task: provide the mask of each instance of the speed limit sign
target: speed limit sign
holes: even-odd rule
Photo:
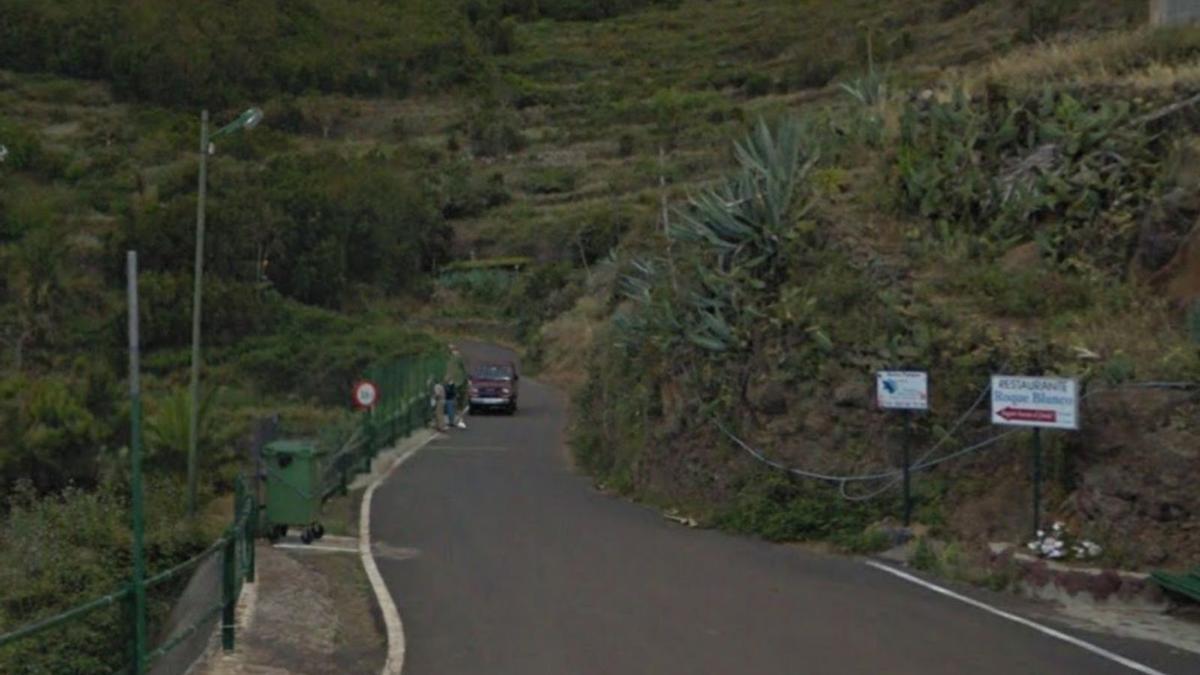
[[[379,391],[377,385],[369,381],[360,381],[354,386],[353,393],[353,402],[356,408],[363,409],[371,409],[378,403],[379,397]]]

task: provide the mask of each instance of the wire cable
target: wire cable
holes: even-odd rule
[[[834,475],[789,466],[769,458],[762,452],[754,448],[726,428],[718,418],[713,421],[723,433],[746,452],[762,463],[799,477],[836,484],[841,498],[848,501],[859,502],[869,501],[890,490],[902,481],[903,469],[895,469],[885,472],[857,475]],[[990,382],[965,412],[960,415],[938,441],[909,466],[909,471],[924,471],[949,461],[987,449],[1023,431],[1023,428],[1013,428],[933,460],[928,458],[954,436],[959,429],[984,401],[991,390]],[[1091,390],[1080,398],[1081,403],[1098,395],[1129,389],[1168,389],[1189,391],[1200,389],[1200,383],[1184,382],[1139,382],[1120,384]],[[884,485],[863,495],[850,495],[847,490],[848,483],[857,482],[872,482],[887,480]]]

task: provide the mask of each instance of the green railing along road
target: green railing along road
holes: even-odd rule
[[[430,401],[434,383],[450,376],[458,383],[460,392],[465,392],[466,374],[461,362],[443,354],[435,354],[403,358],[376,365],[367,371],[366,378],[378,386],[379,400],[375,408],[361,415],[361,420],[328,447],[330,453],[324,463],[322,487],[323,498],[347,491],[349,483],[357,473],[370,471],[371,463],[382,449],[428,425],[432,412]]]
[[[121,654],[105,655],[105,671],[140,675],[218,617],[223,648],[232,650],[235,642],[236,606],[244,583],[255,579],[255,543],[260,517],[257,482],[252,490],[245,476],[236,477],[233,521],[215,543],[190,559],[171,568],[155,572],[145,569],[144,526],[141,480],[141,404],[136,253],[128,253],[131,423],[131,501],[133,530],[129,582],[105,596],[51,616],[43,617],[0,636],[0,654],[21,642],[20,648],[37,650],[23,642],[40,638],[51,639],[47,632],[58,629],[75,632],[84,631],[83,622],[102,623],[99,613],[124,608],[117,623],[128,628],[127,649]],[[354,418],[351,424],[327,435],[317,476],[317,503],[338,492],[345,492],[354,474],[368,470],[379,450],[425,426],[431,416],[430,397],[435,382],[452,378],[464,393],[466,376],[461,360],[446,354],[408,357],[377,365],[364,375],[378,385],[379,397],[377,407]],[[209,605],[180,610],[187,615],[151,646],[148,622],[147,594],[157,588],[166,596],[173,592],[172,582],[180,583],[206,561],[219,560],[220,589],[202,601],[215,597]],[[29,664],[30,672],[41,672],[36,664]]]
[[[254,496],[245,488],[246,482],[240,475],[236,481],[235,518],[220,538],[207,549],[184,562],[145,578],[141,583],[141,593],[145,593],[182,578],[209,559],[219,556],[222,574],[221,597],[164,640],[161,645],[152,649],[148,645],[139,655],[138,644],[134,645],[133,656],[123,670],[115,672],[140,673],[148,671],[155,661],[170,652],[217,616],[221,615],[221,634],[223,647],[233,649],[235,638],[235,610],[244,582],[254,580],[255,570],[254,547],[257,507]],[[110,594],[56,615],[45,618],[0,636],[0,650],[23,640],[32,639],[70,623],[86,621],[91,614],[115,605],[126,605],[130,617],[144,626],[144,614],[139,621],[134,603],[138,589],[132,583]]]

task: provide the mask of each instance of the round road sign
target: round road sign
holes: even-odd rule
[[[353,400],[355,407],[362,409],[368,409],[372,408],[377,404],[379,397],[378,387],[373,382],[367,381],[361,381],[354,386],[353,395]]]

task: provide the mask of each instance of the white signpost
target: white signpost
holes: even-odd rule
[[[994,375],[991,380],[992,406],[992,424],[1033,428],[1033,530],[1035,534],[1040,530],[1040,513],[1042,470],[1041,429],[1077,430],[1079,426],[1079,406],[1078,383],[1075,379]]]
[[[929,406],[928,397],[928,377],[926,372],[920,371],[879,371],[877,375],[877,400],[880,408],[890,410],[928,410]]]
[[[912,414],[929,409],[928,386],[928,374],[923,371],[878,371],[876,375],[876,396],[879,407],[885,410],[905,411],[911,414],[906,415],[902,462],[904,501],[903,522],[906,527],[910,525],[912,509],[910,452],[913,441]]]
[[[1034,377],[993,376],[991,381],[992,401],[992,423],[998,425],[1075,430],[1079,428],[1079,406],[1077,381],[1073,379]]]

